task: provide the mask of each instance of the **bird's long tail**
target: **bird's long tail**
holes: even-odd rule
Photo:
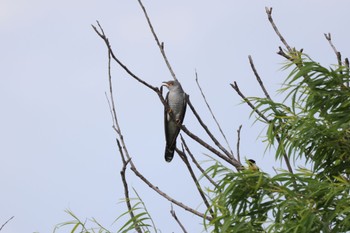
[[[174,156],[174,151],[176,146],[175,145],[170,148],[167,146],[165,148],[165,158],[166,162],[171,162]]]

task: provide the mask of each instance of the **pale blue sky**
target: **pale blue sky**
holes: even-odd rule
[[[0,210],[0,225],[12,216],[16,216],[2,231],[7,233],[30,232],[52,232],[56,224],[71,219],[63,210],[69,209],[82,219],[94,217],[108,229],[116,230],[121,223],[111,224],[125,209],[124,203],[118,204],[123,195],[119,172],[121,167],[105,93],[107,89],[107,52],[102,40],[95,34],[90,25],[99,20],[109,38],[115,52],[123,62],[138,75],[153,85],[160,85],[162,81],[171,79],[153,39],[137,1],[55,0],[1,0],[0,5],[0,181],[1,187]],[[325,65],[336,63],[336,59],[323,34],[331,32],[336,46],[346,57],[350,52],[348,27],[350,2],[344,0],[330,1],[264,1],[260,0],[242,1],[144,1],[160,40],[164,41],[168,57],[185,90],[190,94],[192,102],[203,115],[208,125],[214,125],[204,105],[195,83],[194,71],[197,70],[203,88],[235,151],[236,129],[243,123],[241,154],[255,159],[263,170],[272,173],[272,166],[279,168],[279,163],[273,161],[273,152],[264,153],[265,147],[258,136],[262,128],[260,124],[252,125],[254,118],[249,120],[250,108],[238,104],[242,101],[228,84],[236,80],[245,94],[252,96],[262,96],[261,92],[250,69],[247,57],[252,55],[258,70],[273,97],[278,98],[274,93],[287,73],[279,70],[284,60],[276,54],[280,42],[274,33],[266,17],[265,6],[274,7],[273,14],[276,23],[291,46],[302,49],[313,58]],[[180,201],[202,211],[201,202],[185,167],[177,156],[170,164],[164,162],[163,108],[157,96],[130,78],[119,67],[113,66],[113,77],[116,94],[117,109],[127,145],[134,161],[142,173],[161,189]],[[158,227],[164,232],[181,232],[169,213],[170,203],[161,198],[128,171],[129,185],[135,187],[146,203]],[[202,228],[200,219],[175,207],[178,215],[190,232],[199,232]],[[189,111],[185,120],[186,127],[200,135],[204,134]],[[193,144],[193,151],[201,161],[207,151]],[[64,228],[59,232],[68,232],[68,228]]]

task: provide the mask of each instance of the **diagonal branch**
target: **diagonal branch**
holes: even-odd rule
[[[119,150],[121,156],[123,161],[123,166],[121,171],[120,172],[124,188],[124,192],[125,200],[130,215],[130,219],[134,222],[135,228],[138,233],[142,233],[142,231],[138,223],[135,219],[135,215],[133,211],[133,209],[130,202],[129,190],[128,185],[126,178],[126,171],[127,165],[131,160],[132,159],[125,160],[123,153],[123,151],[120,143],[118,139],[117,138],[117,143]]]
[[[13,215],[12,217],[10,217],[5,223],[4,222],[0,228],[0,232],[7,223],[8,225],[8,222],[12,220],[14,217]]]
[[[185,148],[185,149],[190,156],[192,160],[192,161],[197,167],[203,175],[205,177],[210,181],[213,186],[217,187],[218,185],[214,182],[216,181],[212,180],[200,165],[195,158],[192,153],[189,149],[186,142],[180,133],[180,137],[183,144]]]
[[[258,116],[266,122],[264,123],[269,123],[270,121],[267,117],[256,108],[250,101],[240,90],[236,82],[234,80],[234,83],[229,85],[231,85],[231,86],[237,93],[251,108]]]
[[[268,17],[268,19],[273,28],[275,32],[278,36],[284,45],[290,53],[293,51],[291,47],[288,44],[282,35],[279,31],[272,17],[272,7],[268,8],[269,7],[265,7],[266,12]]]
[[[149,181],[137,170],[135,166],[131,166],[131,169],[135,174],[137,176],[146,184],[152,189],[160,195],[162,196],[171,202],[186,210],[187,211],[192,213],[204,219],[211,221],[213,219],[209,216],[204,215],[206,214],[201,213],[198,211],[189,207],[190,206],[185,205],[182,203],[174,199],[162,191],[156,186],[154,185]]]
[[[185,125],[181,125],[181,130],[194,140],[207,149],[219,157],[235,167],[236,168],[238,169],[241,165],[240,164],[237,160],[233,160],[231,159],[227,156],[223,154],[219,151],[214,148],[208,144],[196,135],[195,135],[187,129]]]
[[[252,57],[249,54],[248,59],[249,57],[249,62],[256,78],[266,97],[267,98],[271,100],[270,96],[264,85],[262,80],[255,67]]]
[[[161,44],[151,22],[146,10],[141,0],[138,0],[139,3],[147,20],[148,24],[156,42],[159,48],[165,62],[172,76],[175,80],[177,80],[176,76],[168,60],[164,50],[164,45],[163,41]]]
[[[205,194],[202,189],[199,182],[198,181],[188,160],[186,155],[183,149],[183,151],[182,151],[177,148],[176,149],[177,153],[179,154],[181,158],[184,162],[188,169],[192,178],[203,201],[210,213],[213,218],[215,218],[213,210],[210,207],[210,205],[206,198]]]
[[[114,60],[132,77],[139,82],[156,92],[160,90],[158,88],[151,85],[140,78],[136,75],[130,70],[129,70],[127,66],[120,61],[115,55],[113,51],[109,41],[104,32],[103,29],[100,24],[98,20],[97,22],[98,26],[100,30],[100,31],[93,25],[91,25],[94,30],[100,37],[105,43],[110,54],[113,59]]]
[[[331,33],[326,34],[325,32],[324,34],[325,38],[326,38],[334,52],[337,58],[338,64],[340,67],[342,64],[342,62],[341,53],[337,50],[332,41],[331,34]]]
[[[198,87],[205,102],[208,109],[218,128],[226,143],[230,151],[229,155],[233,160],[233,154],[232,149],[231,149],[228,141],[222,129],[213,112],[208,102],[207,101],[206,97],[199,83],[197,72],[195,72],[196,78],[196,82]]]

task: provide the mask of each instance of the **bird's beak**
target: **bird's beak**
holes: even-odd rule
[[[169,87],[169,86],[168,82],[164,81],[163,83],[162,81],[162,86],[164,86]]]

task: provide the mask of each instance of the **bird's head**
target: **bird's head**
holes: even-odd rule
[[[251,164],[256,164],[255,160],[251,159],[248,159],[248,162]]]
[[[247,161],[249,169],[253,171],[259,171],[259,168],[256,164],[255,160],[251,159],[248,159]]]
[[[179,82],[174,80],[169,80],[171,81],[166,81],[162,83],[162,86],[166,86],[169,90],[169,91],[174,90],[178,88],[181,88],[181,86]]]

